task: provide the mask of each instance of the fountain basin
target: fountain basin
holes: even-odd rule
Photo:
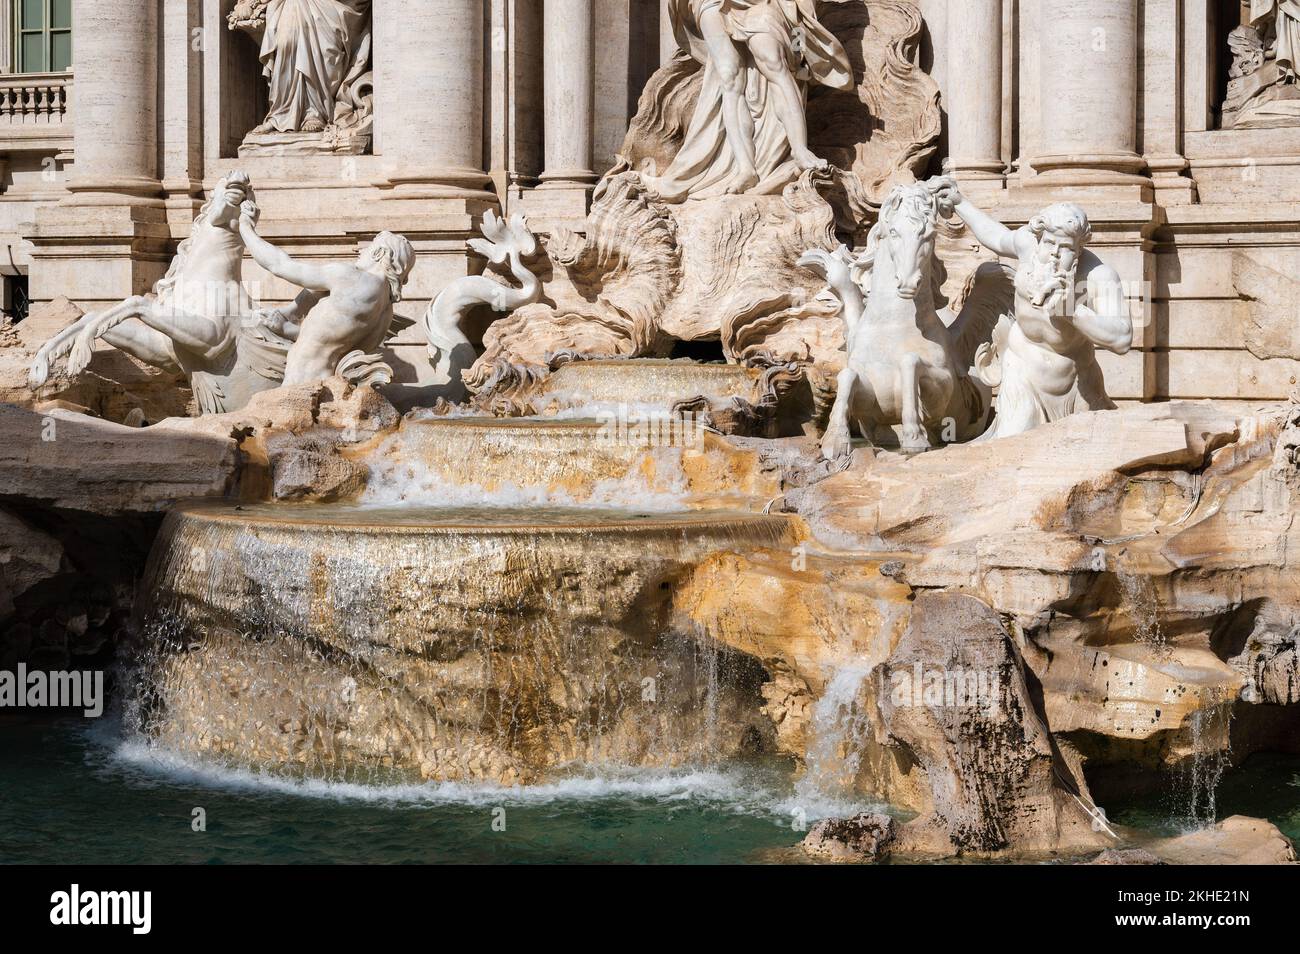
[[[396,433],[350,453],[370,470],[365,501],[377,504],[453,505],[463,503],[600,506],[613,503],[651,510],[716,509],[760,510],[781,492],[777,474],[764,470],[756,451],[737,448],[718,435],[665,419],[645,426],[625,421],[462,418],[407,419]]]
[[[573,763],[670,766],[774,749],[775,732],[762,710],[765,672],[753,658],[713,643],[707,633],[673,616],[673,591],[712,553],[791,547],[800,537],[788,518],[741,513],[647,513],[585,509],[370,509],[341,505],[193,505],[169,513],[151,557],[145,591],[153,595],[142,619],[142,670],[135,716],[144,735],[172,750],[329,778],[390,773],[439,780],[536,781]]]
[[[565,418],[617,416],[648,417],[685,413],[697,420],[706,420],[727,433],[799,434],[801,422],[807,418],[808,389],[793,387],[799,375],[782,376],[744,365],[647,358],[635,359],[573,361],[557,368],[541,385],[531,404],[540,415]]]
[[[762,374],[759,370],[739,365],[695,362],[665,359],[632,359],[576,361],[563,365],[547,378],[542,388],[540,402],[550,401],[556,410],[589,407],[615,411],[621,406],[648,407],[669,410],[674,404],[702,396],[719,400],[736,398],[755,401]]]

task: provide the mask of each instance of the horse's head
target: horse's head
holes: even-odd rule
[[[872,238],[885,246],[894,265],[897,281],[897,293],[902,299],[911,300],[917,297],[929,275],[934,255],[938,209],[935,195],[923,183],[896,187],[891,193],[882,207],[879,219],[872,231]]]
[[[255,198],[249,176],[242,171],[233,171],[219,181],[214,188],[210,199],[201,209],[196,219],[196,224],[203,224],[233,230],[237,227],[242,202]]]

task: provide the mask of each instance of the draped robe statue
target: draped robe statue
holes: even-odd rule
[[[263,123],[253,130],[250,139],[287,134],[319,134],[329,130],[345,135],[355,135],[370,123],[371,0],[241,0],[228,20],[232,29],[245,29],[261,40],[259,56],[269,87],[269,111]]]
[[[1300,54],[1300,0],[1242,0],[1242,25],[1231,32],[1228,42],[1234,58],[1229,71],[1228,94],[1223,106],[1223,124],[1225,128],[1263,128],[1300,125],[1300,86],[1297,82],[1297,59]]]
[[[815,0],[670,0],[669,10],[680,47],[705,68],[698,101],[679,153],[662,175],[645,177],[648,187],[666,202],[739,193],[770,194],[778,192],[803,170],[827,165],[808,150],[805,102],[808,84],[816,83],[844,91],[854,90],[854,76],[843,46],[818,20]]]

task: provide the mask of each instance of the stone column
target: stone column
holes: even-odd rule
[[[1135,186],[1147,181],[1139,175],[1146,165],[1137,152],[1137,51],[1138,0],[1091,0],[1087,4],[1071,0],[1042,0],[1039,29],[1040,53],[1040,119],[1037,142],[1041,151],[1031,160],[1044,186]]]
[[[148,291],[166,270],[172,240],[164,205],[158,163],[159,4],[125,0],[96,0],[73,4],[74,51],[72,105],[75,156],[61,201],[38,206],[28,237],[33,246],[29,276],[31,296],[37,302],[65,296],[85,308],[94,308]]]
[[[96,204],[134,204],[156,200],[162,190],[157,173],[158,5],[130,0],[97,0],[73,4],[73,34],[75,38],[75,128],[74,135],[75,165],[69,186],[79,203],[88,202],[92,193]]]
[[[1005,179],[1005,163],[1002,157],[1003,72],[1002,39],[1003,35],[1002,0],[949,0],[947,23],[956,27],[948,31],[947,84],[946,92],[949,132],[949,153],[952,170],[963,183],[981,181],[1001,186]]]
[[[581,218],[585,216],[596,177],[592,169],[594,100],[594,41],[593,0],[544,0],[544,167],[538,192],[551,194],[537,196],[539,212],[547,218]]]
[[[493,203],[496,197],[485,189],[491,179],[484,168],[484,13],[482,0],[375,0],[374,9],[376,153],[382,157],[385,177],[395,188],[394,198],[449,200],[453,202]]]

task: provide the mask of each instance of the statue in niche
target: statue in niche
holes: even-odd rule
[[[294,343],[288,354],[284,376],[285,386],[315,382],[339,374],[356,383],[374,385],[390,383],[394,374],[379,354],[394,319],[393,305],[399,302],[415,261],[414,249],[405,237],[384,231],[361,251],[355,264],[311,264],[299,261],[257,235],[258,208],[251,199],[241,206],[238,231],[254,260],[270,273],[303,289],[291,305],[267,313],[271,328],[294,328]]]
[[[1222,109],[1223,128],[1264,128],[1300,125],[1300,88],[1297,84],[1297,57],[1300,53],[1300,0],[1243,0],[1242,26],[1233,30],[1228,40],[1233,59],[1230,69],[1227,96]]]
[[[994,424],[979,440],[1014,435],[1075,413],[1113,408],[1096,355],[1097,346],[1122,355],[1132,347],[1133,326],[1118,273],[1085,247],[1092,236],[1086,212],[1072,203],[1053,204],[1015,231],[1003,226],[963,197],[951,177],[934,181],[941,202],[954,210],[981,244],[998,255],[1015,258],[1014,307],[995,328],[991,341],[976,354],[975,369],[987,385],[999,387]]]
[[[774,194],[809,169],[825,169],[828,164],[809,150],[805,101],[810,82],[847,92],[855,89],[854,76],[843,45],[818,20],[815,0],[670,0],[669,10],[678,42],[704,69],[703,85],[680,151],[661,175],[643,175],[649,191],[668,203],[727,194]]]
[[[229,29],[246,31],[261,43],[259,56],[269,87],[269,108],[265,121],[250,132],[239,155],[320,153],[359,154],[369,150],[373,126],[371,54],[371,0],[238,0],[228,19]]]

